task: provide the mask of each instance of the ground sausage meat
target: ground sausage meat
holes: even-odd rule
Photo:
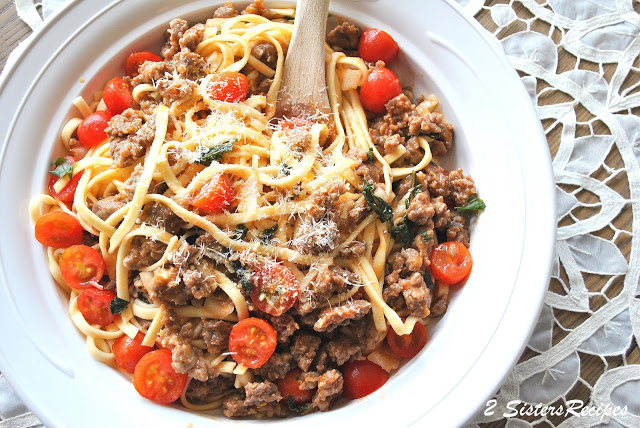
[[[327,411],[333,402],[342,394],[343,386],[343,379],[342,375],[339,371],[334,369],[326,372],[318,377],[318,389],[313,398],[312,405],[321,411]]]
[[[169,28],[165,33],[166,42],[161,51],[162,55],[165,60],[170,60],[180,49],[179,41],[183,36],[185,32],[190,28],[188,24],[185,20],[177,18],[170,21]]]
[[[125,195],[119,194],[118,195],[106,197],[95,202],[91,208],[92,212],[98,216],[101,219],[106,221],[111,215],[121,208],[125,206],[128,201],[128,199]]]
[[[248,383],[245,387],[246,398],[244,404],[249,407],[258,407],[268,403],[281,401],[282,397],[277,387],[274,383],[267,381],[263,382],[256,382]]]
[[[111,156],[117,167],[125,167],[133,164],[144,155],[147,147],[151,145],[155,136],[155,120],[150,120],[143,124],[144,114],[138,110],[128,109],[122,113],[113,117],[105,131],[110,140],[110,146]]]
[[[321,312],[318,320],[314,326],[314,330],[321,332],[325,331],[329,332],[339,326],[343,326],[348,324],[353,320],[357,320],[365,316],[371,309],[371,303],[365,300],[357,300],[352,302],[348,302],[339,306],[331,307],[325,309]]]
[[[315,357],[321,343],[321,338],[316,335],[305,333],[299,334],[301,335],[294,336],[290,350],[292,356],[300,369],[306,372],[309,368]]]
[[[327,37],[327,42],[334,51],[339,51],[343,52],[348,51],[353,51],[357,50],[362,32],[360,28],[350,23],[345,21],[330,31]]]

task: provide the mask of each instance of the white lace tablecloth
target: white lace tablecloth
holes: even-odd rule
[[[558,241],[552,279],[538,323],[523,356],[494,397],[478,414],[470,426],[543,427],[640,427],[640,238],[634,235],[635,228],[640,225],[640,47],[640,2],[631,0],[456,0],[495,37],[522,78],[545,129],[552,154],[558,202]],[[0,374],[0,428],[22,428],[42,426],[20,401]],[[34,29],[65,0],[44,0],[42,5],[31,0],[15,0],[19,16]]]

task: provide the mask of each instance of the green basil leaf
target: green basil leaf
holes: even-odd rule
[[[476,214],[485,210],[486,205],[482,199],[475,197],[477,196],[473,196],[468,199],[467,205],[464,207],[455,207],[462,215],[466,216],[470,216]]]
[[[57,167],[54,169],[49,171],[49,173],[61,179],[63,176],[68,175],[70,179],[73,177],[73,173],[74,165],[67,159],[62,157],[58,157],[55,162],[51,164],[51,166],[55,165]]]
[[[309,408],[310,404],[311,403],[307,403],[302,405],[297,405],[294,400],[293,396],[289,396],[287,402],[288,408],[292,411],[296,413],[300,414],[304,412]]]
[[[248,233],[248,228],[243,224],[239,224],[235,229],[232,235],[233,239],[240,240],[244,240],[246,237]]]
[[[232,150],[234,145],[238,140],[234,138],[224,143],[219,144],[209,148],[206,152],[202,153],[196,161],[197,163],[202,164],[208,165],[214,160],[218,161],[221,160],[223,155],[228,152]]]
[[[110,311],[112,315],[119,314],[121,314],[127,307],[129,303],[129,301],[122,299],[118,297],[115,297],[110,303]]]
[[[375,158],[374,154],[373,149],[374,148],[370,147],[367,153],[367,157],[366,162],[370,162],[369,163],[373,162]]]
[[[415,223],[408,219],[405,215],[402,222],[396,225],[392,226],[390,232],[396,241],[401,243],[405,245],[411,245],[416,235],[416,228]]]
[[[420,133],[417,135],[421,136],[425,136],[436,140],[441,138],[441,133],[433,132],[429,132],[427,133]]]
[[[238,277],[241,286],[244,292],[248,295],[253,291],[253,284],[251,280],[251,274],[238,260],[231,262],[229,266],[231,271]]]
[[[424,274],[423,277],[426,285],[430,292],[433,292],[434,286],[434,284],[429,269],[427,269]]]
[[[277,224],[272,227],[264,230],[263,231],[261,240],[263,244],[268,244],[272,241],[275,234],[278,229],[278,225]]]
[[[365,180],[363,188],[363,193],[365,200],[373,211],[378,215],[379,219],[383,222],[387,222],[391,223],[393,216],[393,209],[390,204],[389,204],[381,198],[373,194],[374,190],[373,185]]]

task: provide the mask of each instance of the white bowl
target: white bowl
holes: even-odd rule
[[[325,413],[269,422],[275,425],[324,425],[356,422],[363,426],[404,426],[417,422],[422,426],[459,426],[469,419],[498,387],[522,351],[540,309],[548,281],[555,237],[555,194],[547,144],[533,106],[518,77],[501,50],[472,18],[466,17],[458,6],[442,0],[423,2],[408,0],[364,1],[333,0],[331,11],[365,25],[385,29],[401,44],[401,60],[412,66],[415,93],[433,92],[439,96],[443,110],[456,129],[455,150],[446,158],[445,167],[461,166],[474,178],[487,207],[473,229],[471,250],[475,268],[466,286],[455,296],[445,317],[431,328],[431,338],[426,348],[372,395]],[[130,51],[160,47],[163,31],[172,18],[182,17],[193,23],[208,18],[216,7],[208,0],[177,0],[169,2],[141,1],[73,2],[41,28],[0,83],[0,167],[0,237],[0,367],[20,396],[49,428],[95,426],[209,426],[211,419],[176,408],[156,405],[140,397],[125,376],[93,359],[86,350],[84,340],[69,320],[66,300],[49,275],[42,246],[35,241],[27,210],[29,197],[43,190],[47,166],[53,151],[59,150],[58,133],[71,111],[72,100],[79,95],[89,96],[115,74],[123,74],[123,60]],[[219,417],[215,422],[223,426],[237,426],[238,422]]]

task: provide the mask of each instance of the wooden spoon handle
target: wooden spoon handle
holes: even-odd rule
[[[325,37],[329,0],[298,0],[294,25],[292,36],[284,66],[282,87],[277,109],[279,116],[288,115],[295,115],[296,111],[291,111],[291,106],[307,105],[313,110],[329,111],[329,104],[326,92],[325,67]]]

